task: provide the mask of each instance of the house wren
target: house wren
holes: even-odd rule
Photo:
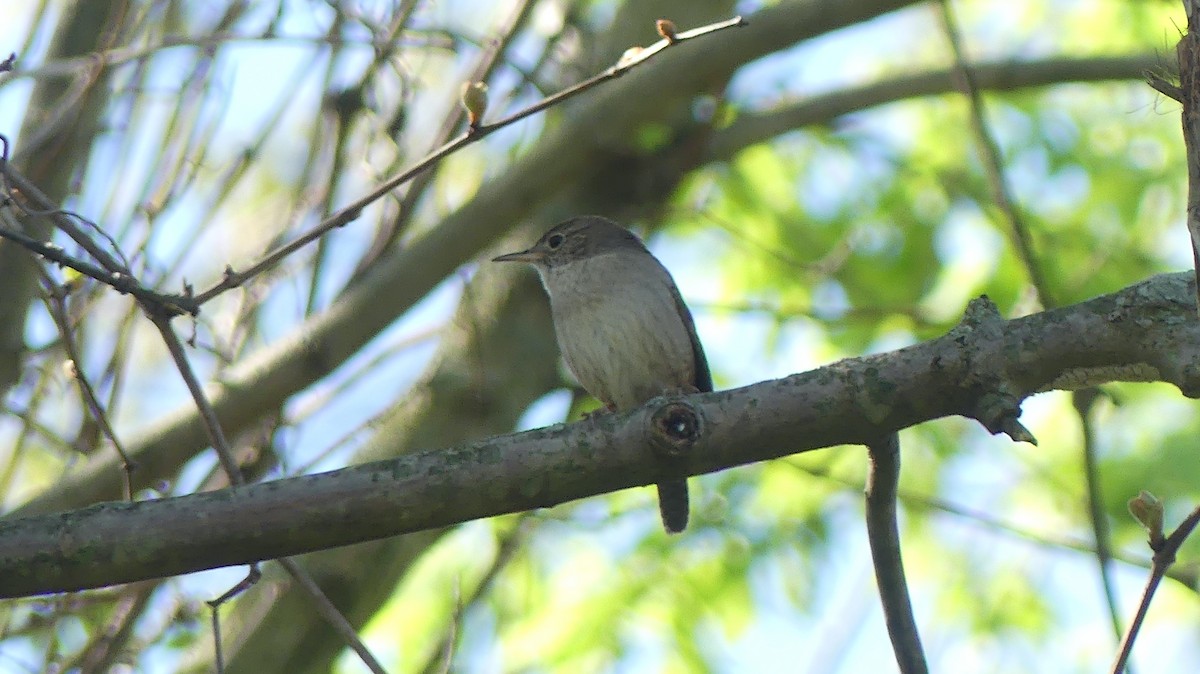
[[[628,410],[666,392],[713,391],[710,373],[691,315],[669,273],[632,232],[600,216],[578,216],[551,228],[530,249],[497,257],[495,261],[523,261],[534,265],[549,296],[557,340],[568,367],[582,386],[610,410]],[[657,484],[661,516],[665,529],[671,533],[681,532],[687,525],[689,510],[686,479]]]

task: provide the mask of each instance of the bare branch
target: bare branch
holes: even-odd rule
[[[928,667],[913,613],[902,561],[898,522],[897,502],[900,471],[900,449],[898,433],[891,433],[868,444],[869,472],[865,490],[866,502],[866,522],[873,565],[888,632],[899,670],[903,674],[927,674]]]
[[[1188,180],[1186,222],[1192,245],[1194,269],[1200,279],[1200,18],[1195,11],[1191,0],[1185,0],[1184,4],[1187,11],[1188,22],[1187,31],[1176,46],[1180,78],[1179,89],[1182,108],[1182,127],[1188,172]],[[1200,315],[1200,296],[1197,296],[1196,311]]]
[[[1132,652],[1132,648],[1149,609],[1152,599],[1161,581],[1175,561],[1178,550],[1200,523],[1200,507],[1197,507],[1186,517],[1176,530],[1164,539],[1158,537],[1159,532],[1152,529],[1150,533],[1150,545],[1154,552],[1152,568],[1136,613],[1127,630],[1121,643],[1118,655],[1111,670],[1111,674],[1121,674],[1126,671],[1127,662]],[[1161,508],[1159,514],[1161,518]]]
[[[43,275],[43,283],[49,296],[47,302],[52,317],[60,333],[69,363],[71,377],[78,385],[85,405],[104,435],[112,445],[120,458],[125,490],[124,498],[129,501],[133,496],[132,475],[137,465],[129,457],[108,418],[108,414],[85,373],[80,368],[83,361],[74,336],[67,309],[67,292],[54,284],[52,280]]]
[[[300,586],[303,593],[312,600],[318,612],[334,630],[347,646],[356,653],[369,670],[377,674],[386,674],[386,670],[359,638],[355,629],[342,613],[332,603],[324,592],[307,571],[291,558],[284,557],[277,560]]]
[[[276,266],[293,253],[318,239],[325,234],[358,218],[363,209],[401,185],[416,177],[456,151],[516,122],[560,103],[621,75],[642,64],[668,47],[724,29],[747,25],[741,16],[678,34],[674,42],[664,39],[592,77],[493,123],[471,127],[397,175],[385,181],[369,193],[353,202],[290,242],[272,251],[244,271],[228,269],[221,281],[197,294],[196,301],[201,305],[219,295]]]
[[[1043,307],[1053,308],[1056,304],[1041,266],[1033,249],[1032,237],[1028,225],[1017,204],[1005,175],[1000,150],[988,123],[980,89],[975,82],[968,66],[956,20],[949,0],[940,0],[939,5],[944,29],[953,51],[955,64],[955,78],[960,89],[969,103],[971,121],[992,193],[998,207],[1004,213],[1015,250],[1025,269]]]
[[[1118,611],[1115,584],[1112,574],[1113,555],[1111,533],[1101,491],[1100,469],[1097,454],[1096,432],[1091,416],[1095,404],[1102,396],[1101,390],[1094,387],[1073,391],[1072,400],[1083,431],[1083,472],[1087,495],[1088,512],[1091,522],[1096,551],[1095,556],[1114,634],[1118,640],[1123,632]]]

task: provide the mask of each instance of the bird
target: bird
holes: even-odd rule
[[[628,411],[663,393],[712,392],[713,386],[709,366],[691,314],[669,272],[634,233],[611,220],[597,215],[582,215],[554,225],[529,249],[495,257],[494,262],[526,262],[535,268],[549,298],[557,342],[568,368],[581,385],[609,411]],[[661,520],[667,533],[680,533],[686,528],[690,514],[687,479],[663,481],[657,485]]]

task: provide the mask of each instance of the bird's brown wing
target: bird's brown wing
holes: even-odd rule
[[[711,375],[703,347],[698,337],[693,318],[678,289],[672,283],[672,289],[675,303],[680,315],[683,317],[692,347],[695,376],[694,385],[699,392],[713,392],[713,385]]]

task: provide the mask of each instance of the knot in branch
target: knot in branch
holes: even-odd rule
[[[1179,386],[1181,393],[1187,397],[1194,399],[1200,398],[1200,365],[1193,363],[1188,363],[1182,367]]]
[[[1036,437],[1019,422],[1023,396],[1018,393],[1020,389],[1006,369],[1007,359],[999,356],[1004,347],[1005,320],[994,303],[985,295],[969,302],[961,322],[952,331],[965,354],[968,369],[964,378],[964,386],[975,398],[974,406],[968,413],[994,434],[1007,434],[1013,441],[1037,444]]]
[[[703,423],[699,412],[688,403],[680,400],[671,400],[655,410],[650,418],[651,426],[650,437],[654,450],[665,458],[678,458],[687,454],[703,433]]]
[[[975,418],[993,434],[1006,434],[1015,442],[1027,442],[1034,445],[1038,444],[1034,435],[1019,422],[1021,411],[1021,401],[1016,397],[1007,393],[989,392],[981,397],[974,412]]]

